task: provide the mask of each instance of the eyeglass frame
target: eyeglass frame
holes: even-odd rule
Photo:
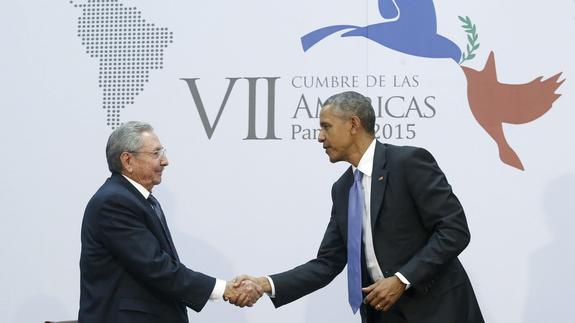
[[[167,151],[165,147],[162,147],[161,149],[154,151],[150,152],[146,151],[128,151],[128,153],[136,154],[139,153],[147,154],[151,155],[156,159],[164,158],[166,155],[166,151]]]

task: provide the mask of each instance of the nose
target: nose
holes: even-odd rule
[[[325,141],[325,137],[323,133],[323,129],[322,131],[321,129],[318,137],[318,142],[323,143]]]
[[[169,163],[168,158],[164,155],[163,154],[160,161],[161,165],[165,167],[165,166],[169,165]]]

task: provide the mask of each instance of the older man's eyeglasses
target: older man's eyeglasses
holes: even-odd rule
[[[158,159],[162,158],[166,156],[166,148],[161,148],[161,149],[150,152],[144,151],[130,151],[130,153],[134,153],[147,154],[151,155],[153,158]]]

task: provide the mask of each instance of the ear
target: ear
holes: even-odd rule
[[[122,165],[122,168],[128,173],[132,173],[133,169],[132,165],[133,161],[133,155],[127,152],[123,152],[120,156],[120,160]]]
[[[351,128],[351,133],[353,134],[357,134],[363,128],[362,125],[361,121],[358,116],[352,116],[350,119],[352,127]]]

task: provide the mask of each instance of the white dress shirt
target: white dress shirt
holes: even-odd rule
[[[225,280],[219,279],[216,278],[216,283],[209,298],[211,300],[218,300],[223,299],[224,291],[225,293],[226,282]],[[149,191],[144,187],[140,184],[128,177],[124,175],[121,176],[123,176],[142,194],[145,199],[148,199],[149,195],[152,193]]]
[[[352,165],[352,169],[355,173],[356,168],[363,174],[362,181],[362,186],[364,193],[364,209],[362,225],[362,239],[365,247],[364,249],[367,268],[371,278],[374,282],[384,278],[383,274],[379,265],[375,254],[371,224],[371,186],[372,174],[375,150],[376,140],[374,139],[365,152],[359,162],[357,168]],[[406,285],[407,289],[410,285],[409,281],[400,273],[396,271],[395,275]]]

